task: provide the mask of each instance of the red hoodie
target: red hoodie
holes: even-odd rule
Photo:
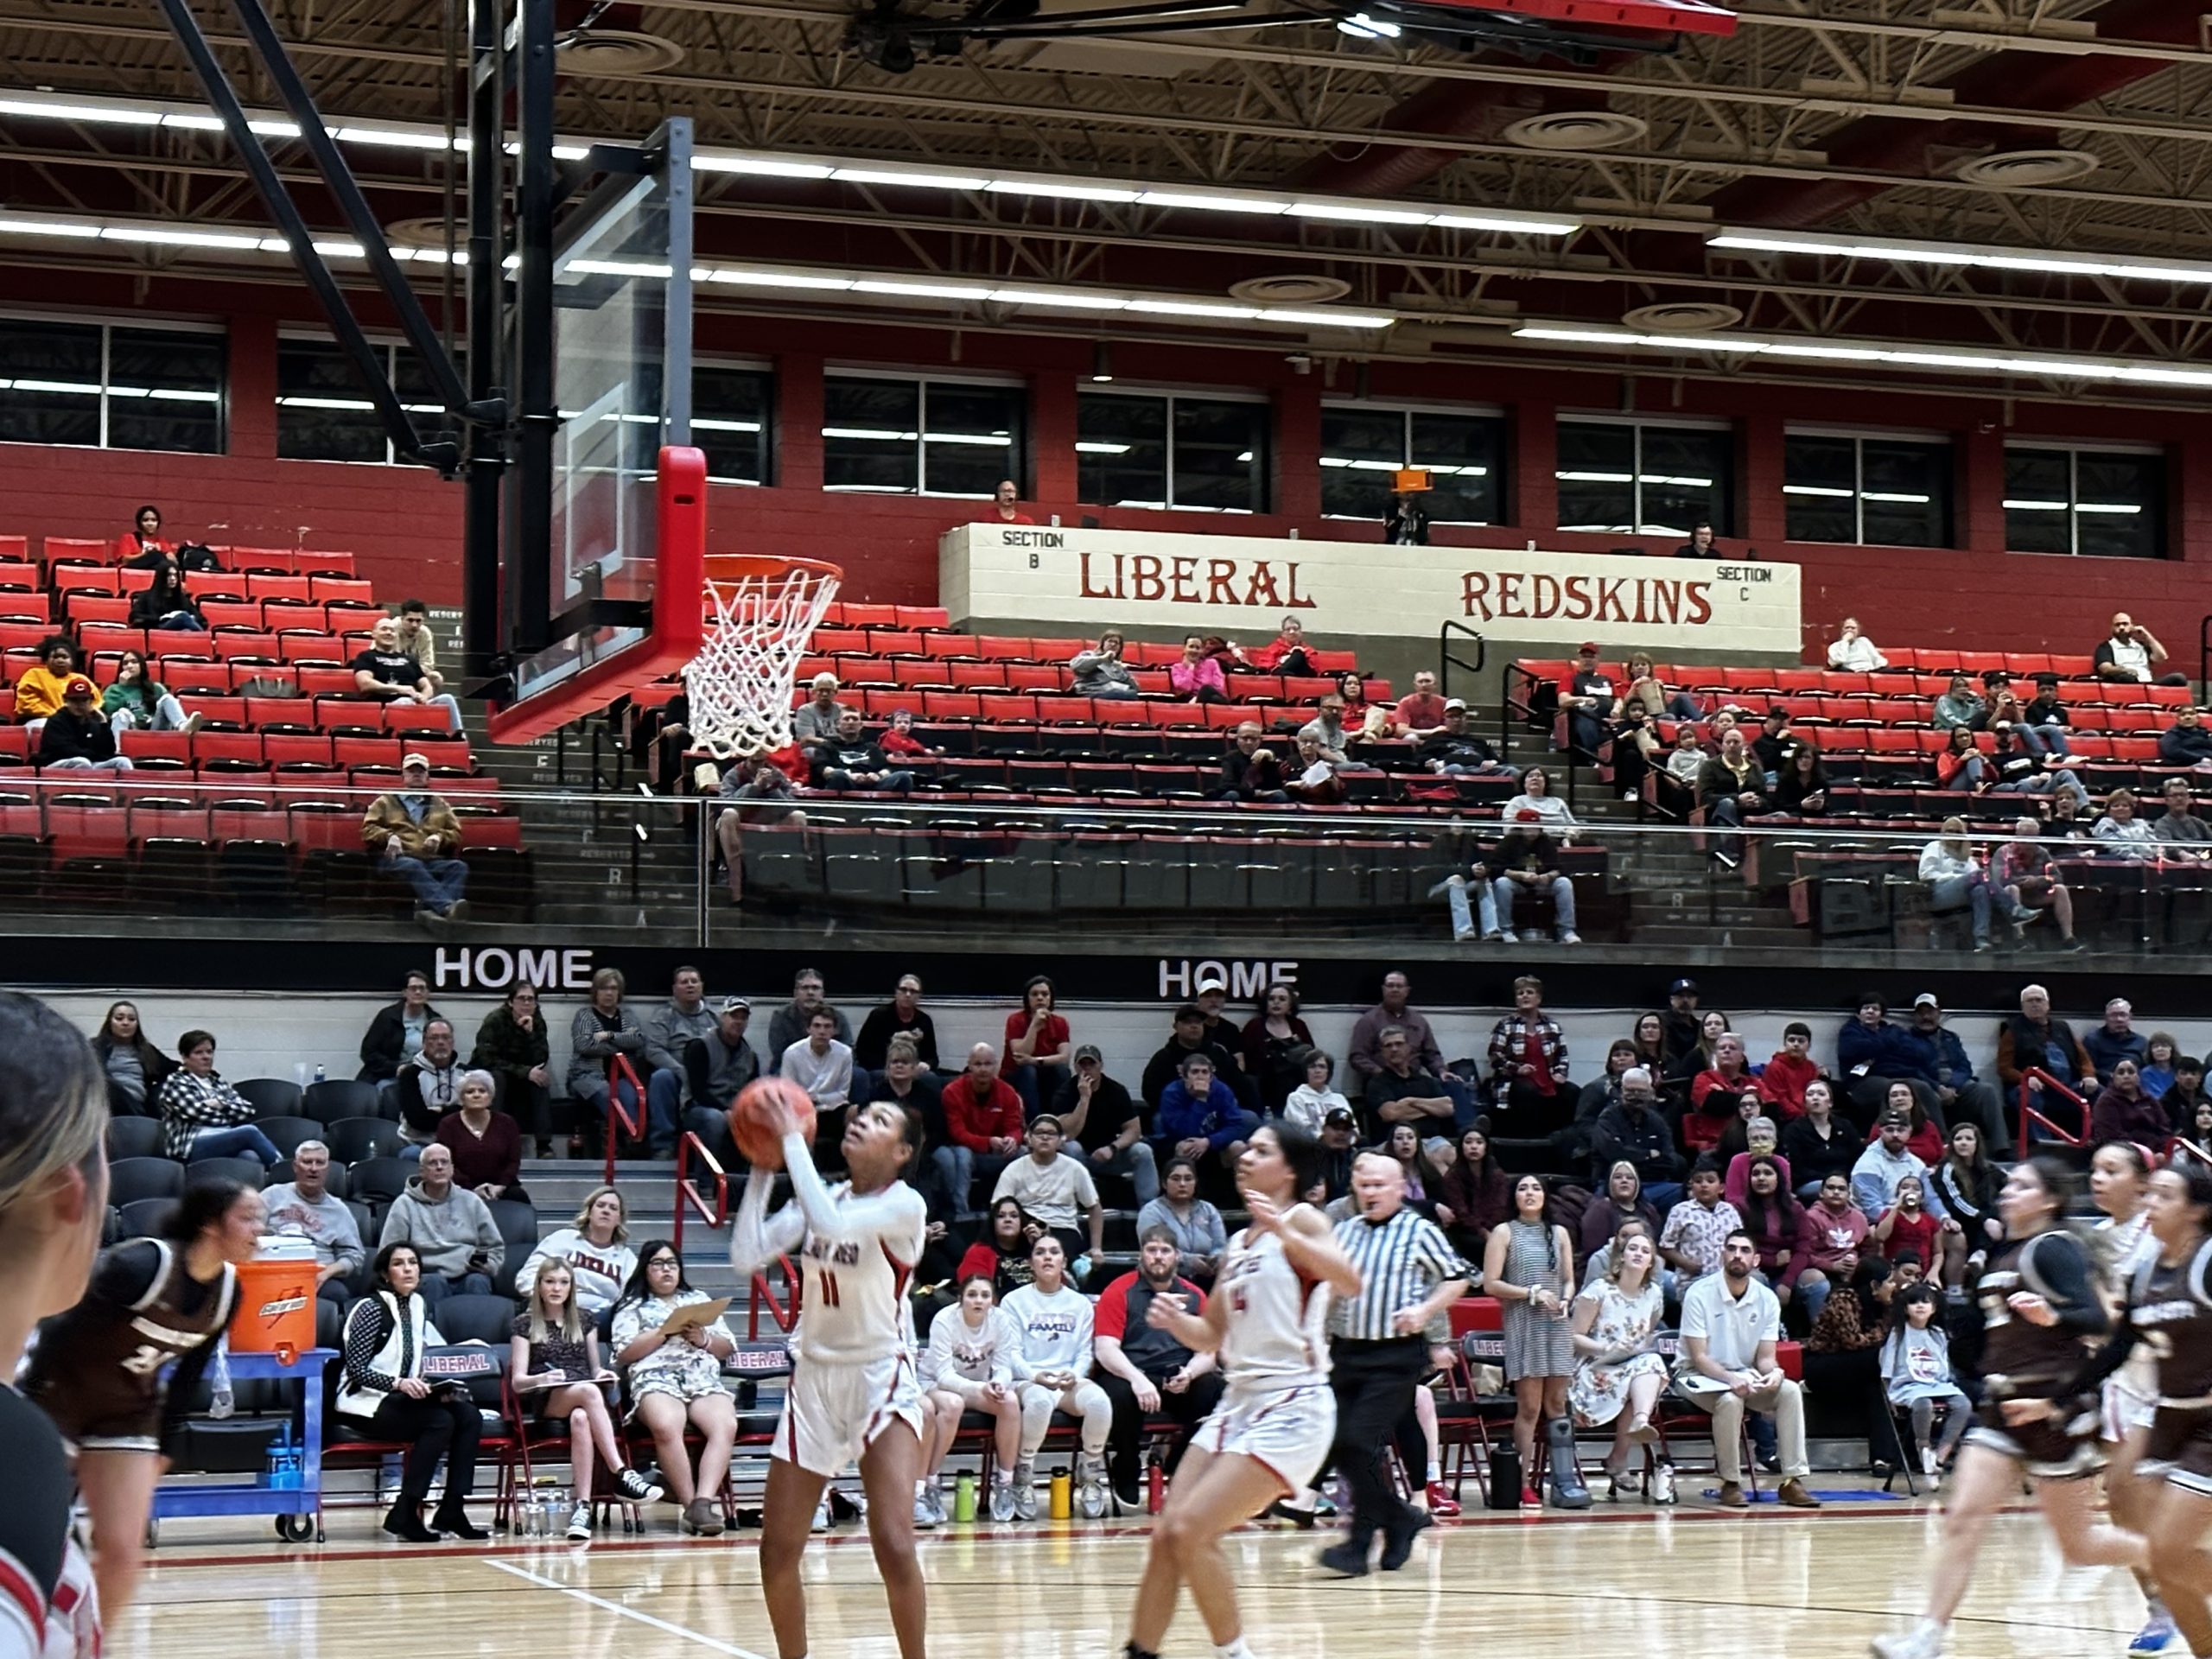
[[[1761,1071],[1758,1088],[1762,1099],[1782,1109],[1785,1120],[1804,1115],[1804,1092],[1806,1085],[1820,1075],[1819,1064],[1808,1056],[1799,1060],[1784,1051],[1777,1052]]]
[[[964,1074],[946,1085],[941,1097],[949,1134],[954,1141],[976,1152],[988,1152],[994,1137],[1010,1137],[1019,1141],[1024,1133],[1024,1111],[1019,1094],[1004,1081],[993,1078],[988,1093],[979,1102],[970,1077]]]

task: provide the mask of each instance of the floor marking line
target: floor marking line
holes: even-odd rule
[[[504,1560],[486,1560],[481,1565],[503,1572],[612,1613],[709,1648],[735,1659],[764,1659],[764,1656],[592,1593]]]

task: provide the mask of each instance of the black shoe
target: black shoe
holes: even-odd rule
[[[432,1526],[437,1533],[471,1541],[481,1541],[488,1538],[491,1534],[469,1522],[462,1507],[459,1503],[442,1504],[433,1516]]]
[[[1379,1564],[1383,1572],[1395,1572],[1405,1566],[1411,1555],[1414,1541],[1421,1531],[1434,1523],[1427,1511],[1409,1508],[1408,1516],[1398,1524],[1386,1529],[1385,1541]]]
[[[1369,1573],[1368,1540],[1344,1541],[1321,1552],[1319,1558],[1321,1564],[1333,1571],[1348,1577],[1365,1576]]]
[[[1131,1515],[1141,1514],[1145,1511],[1146,1503],[1143,1495],[1136,1487],[1125,1490],[1117,1484],[1111,1488],[1113,1500],[1122,1513]]]
[[[434,1543],[438,1541],[438,1534],[425,1528],[420,1519],[416,1501],[403,1497],[393,1503],[383,1521],[382,1529],[386,1534],[397,1540],[412,1543]]]
[[[1294,1508],[1281,1498],[1271,1504],[1265,1513],[1270,1516],[1287,1521],[1300,1531],[1310,1531],[1314,1528],[1317,1517],[1315,1510]]]

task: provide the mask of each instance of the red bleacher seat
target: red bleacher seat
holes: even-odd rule
[[[949,612],[941,606],[895,606],[895,626],[903,628],[926,630],[944,630],[950,627]]]
[[[449,717],[445,709],[416,703],[387,702],[382,708],[380,723],[385,730],[402,733],[432,732],[442,734],[449,730]]]
[[[926,690],[921,693],[923,711],[928,718],[972,721],[981,718],[981,698],[978,693],[950,690]]]
[[[1010,689],[1009,673],[1014,665],[968,660],[950,660],[933,658],[928,662],[939,667],[955,689],[975,690],[981,691],[1003,691]]]
[[[182,801],[140,802],[128,807],[128,839],[134,846],[156,838],[206,843],[209,836],[209,817],[207,806]]]
[[[280,657],[288,664],[343,664],[359,653],[349,650],[346,641],[334,635],[316,631],[280,633],[277,641]]]
[[[982,694],[980,698],[980,716],[985,722],[995,725],[1034,723],[1037,719],[1037,703],[1034,696],[1026,696]]]
[[[244,698],[202,691],[177,690],[176,695],[187,712],[201,715],[207,721],[235,726],[244,725],[245,719],[245,706]],[[170,665],[165,663],[156,678],[166,678],[170,671]]]
[[[264,764],[264,740],[258,733],[245,731],[218,731],[204,728],[194,734],[189,744],[194,760],[203,767],[215,762],[259,767]],[[239,702],[238,717],[243,718],[242,700],[223,700]]]
[[[269,632],[226,630],[213,633],[211,640],[216,655],[224,658],[259,658],[277,660],[281,655],[280,642],[276,635]]]
[[[190,741],[182,732],[130,729],[118,734],[119,751],[140,767],[155,762],[188,767],[192,760]]]
[[[1012,663],[1033,660],[1030,640],[1025,637],[1005,636],[979,636],[976,641],[976,654],[982,658]]]
[[[65,615],[74,624],[92,623],[127,624],[133,601],[116,595],[73,590],[67,594],[64,602]]]
[[[210,599],[200,602],[201,613],[211,629],[257,631],[263,627],[263,607],[258,600],[222,601]]]
[[[897,607],[892,605],[848,601],[836,607],[841,626],[852,628],[893,627],[899,626]]]
[[[933,658],[974,660],[977,655],[974,639],[971,635],[947,632],[922,634],[921,642],[925,654]]]
[[[322,601],[340,601],[365,607],[373,607],[375,602],[372,583],[346,576],[309,575],[310,597]]]
[[[29,561],[29,537],[22,535],[0,535],[0,560]]]
[[[262,736],[263,756],[272,767],[330,767],[334,766],[333,739],[320,733],[268,733]]]
[[[817,629],[810,642],[810,652],[833,656],[842,654],[865,655],[869,651],[866,630],[842,626],[833,627],[826,626]]]
[[[313,598],[312,579],[305,575],[253,573],[247,575],[247,591],[250,597],[257,600],[283,598],[306,601]]]
[[[918,632],[884,626],[869,628],[867,634],[869,652],[880,658],[921,658],[928,656],[922,635]]]
[[[310,727],[315,723],[315,710],[311,699],[251,696],[245,698],[245,720],[249,726],[257,729],[273,726],[290,726]]]
[[[111,563],[113,552],[112,545],[105,540],[49,537],[43,538],[42,556],[49,566],[61,561],[73,561],[100,564]]]
[[[99,623],[86,622],[78,630],[79,643],[86,652],[117,652],[126,650],[146,652],[148,644],[147,631],[115,623]]]
[[[1011,690],[1050,693],[1064,691],[1071,682],[1072,671],[1063,665],[1010,664],[1006,665],[1006,683]]]
[[[336,765],[350,769],[359,767],[397,769],[403,750],[402,746],[397,738],[339,736],[333,741],[333,759]]]
[[[302,666],[298,669],[298,683],[302,693],[311,696],[322,697],[355,693],[358,689],[354,673],[351,669]],[[373,713],[365,710],[365,717],[372,723]]]
[[[0,563],[0,590],[40,592],[44,586],[39,569],[34,563],[8,561]]]

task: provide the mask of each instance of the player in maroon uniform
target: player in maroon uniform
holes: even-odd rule
[[[0,1653],[41,1656],[41,1659],[95,1659],[101,1644],[99,1610],[86,1557],[70,1525],[73,1489],[66,1446],[49,1420],[3,1381],[13,1375],[35,1323],[75,1303],[87,1283],[106,1209],[107,1177],[101,1141],[107,1119],[105,1078],[82,1036],[69,1022],[33,998],[0,992],[0,1446],[5,1446],[6,1502],[0,1504]]]

